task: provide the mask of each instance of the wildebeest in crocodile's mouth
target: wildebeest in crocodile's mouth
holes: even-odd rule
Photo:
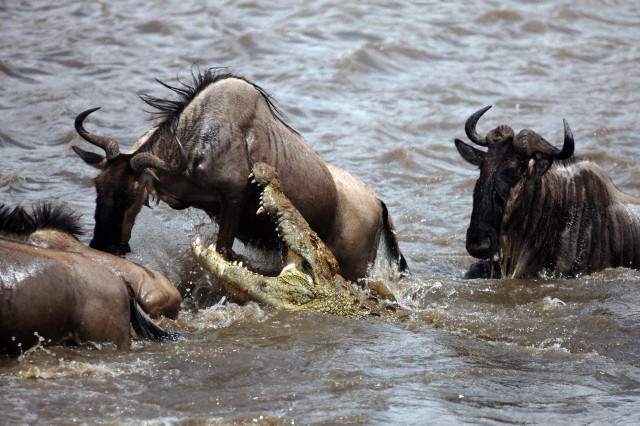
[[[234,295],[242,295],[254,300],[291,310],[316,310],[355,318],[370,314],[385,316],[398,316],[399,311],[397,305],[386,301],[382,302],[353,285],[340,275],[338,263],[332,253],[295,208],[284,194],[277,173],[273,167],[263,163],[256,163],[252,170],[252,176],[256,183],[262,187],[262,192],[258,214],[267,214],[276,225],[279,235],[289,252],[287,264],[277,276],[265,276],[249,270],[240,263],[227,261],[212,245],[206,249],[198,238],[193,244],[193,250],[196,257],[203,266],[221,280],[227,289]]]

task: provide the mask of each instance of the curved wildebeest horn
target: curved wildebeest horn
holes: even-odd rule
[[[574,141],[572,132],[566,120],[563,119],[564,127],[564,140],[563,147],[560,149],[554,146],[534,131],[527,129],[523,129],[516,137],[516,145],[528,155],[533,155],[537,153],[546,155],[554,159],[561,160],[568,159],[573,155],[574,149]]]
[[[489,105],[477,111],[470,116],[467,120],[465,124],[465,132],[468,138],[473,142],[478,145],[483,146],[488,146],[486,138],[481,138],[478,134],[476,130],[476,125],[480,117],[488,110],[493,106]]]
[[[179,173],[185,169],[187,165],[187,160],[185,151],[182,144],[176,136],[175,140],[178,147],[179,157],[177,164],[172,164],[151,153],[147,152],[136,154],[130,161],[130,165],[135,171],[139,171],[148,168],[154,169],[173,174]]]
[[[83,138],[89,142],[101,148],[105,151],[107,161],[111,160],[119,155],[119,144],[114,140],[93,134],[84,129],[83,122],[86,117],[100,108],[98,107],[84,111],[77,116],[74,123],[77,133]]]
[[[564,141],[562,149],[558,153],[555,157],[556,159],[563,160],[569,158],[573,155],[574,149],[574,140],[572,132],[567,121],[563,117],[564,133]]]

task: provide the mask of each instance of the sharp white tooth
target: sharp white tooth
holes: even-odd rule
[[[243,267],[243,262],[242,261],[238,263],[239,268],[240,267]]]
[[[249,178],[254,178],[254,173],[252,172],[251,171],[248,177]]]
[[[210,251],[214,251],[215,249],[213,244],[210,244],[207,249]]]
[[[256,213],[258,215],[265,213],[266,211],[263,206],[260,206]]]
[[[199,236],[198,236],[195,241],[195,244],[200,245],[201,245],[201,241]]]
[[[256,179],[254,177],[251,181],[252,184],[257,184],[258,183]]]

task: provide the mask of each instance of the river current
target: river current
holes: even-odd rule
[[[464,250],[477,169],[460,159],[452,140],[464,137],[464,120],[481,106],[494,105],[478,124],[481,134],[500,124],[533,129],[555,144],[562,144],[562,119],[569,121],[576,140],[576,154],[597,161],[622,190],[639,196],[640,2],[618,0],[536,1],[234,1],[0,1],[0,203],[27,205],[41,199],[65,201],[82,215],[90,241],[96,200],[92,179],[98,173],[73,154],[72,145],[88,148],[72,128],[77,113],[101,105],[86,124],[94,132],[117,139],[126,149],[151,126],[149,107],[138,98],[143,93],[170,98],[172,94],[155,81],[189,81],[194,68],[223,67],[256,83],[272,95],[288,121],[326,161],[350,171],[374,189],[387,204],[412,274],[394,288],[413,313],[407,321],[354,320],[311,312],[292,313],[256,304],[236,305],[194,264],[188,243],[197,236],[214,239],[216,229],[200,211],[174,211],[162,204],[142,211],[133,230],[131,259],[147,263],[165,273],[186,295],[179,321],[162,320],[159,324],[184,336],[179,342],[134,344],[128,353],[109,347],[36,348],[18,358],[0,360],[0,424],[136,423],[181,424],[638,424],[640,415],[640,272],[618,268],[575,279],[464,280],[462,276],[473,260]]]

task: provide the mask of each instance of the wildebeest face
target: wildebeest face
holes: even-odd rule
[[[463,158],[470,163],[479,167],[480,175],[474,188],[473,203],[470,225],[467,231],[466,248],[471,256],[482,259],[498,260],[500,252],[499,243],[501,226],[508,201],[515,199],[514,187],[518,186],[519,190],[523,190],[524,185],[517,185],[531,179],[540,179],[549,168],[555,159],[565,159],[573,154],[573,137],[565,120],[565,143],[561,151],[554,147],[532,130],[523,130],[515,136],[512,128],[502,125],[489,132],[484,138],[480,138],[475,129],[476,121],[491,107],[487,107],[473,114],[467,121],[465,130],[470,140],[479,145],[489,147],[486,152],[477,149],[458,139],[455,140],[456,147]]]
[[[174,173],[182,171],[186,163],[184,151],[180,142],[176,140],[179,156],[178,165],[172,165],[147,152],[128,154],[121,154],[116,141],[92,134],[85,130],[82,124],[85,118],[97,108],[79,114],[75,122],[76,131],[86,140],[105,150],[106,156],[86,151],[74,146],[73,150],[87,163],[102,171],[94,180],[97,194],[94,235],[89,247],[122,255],[131,251],[128,242],[137,215],[153,190],[153,183],[156,178],[152,170]]]
[[[512,147],[513,137],[513,130],[506,126],[500,126],[487,134],[487,139],[492,141],[487,152],[480,151],[459,140],[455,141],[457,149],[464,159],[480,168],[480,176],[475,185],[473,199],[473,207],[470,226],[467,231],[466,247],[469,254],[477,258],[484,259],[491,259],[498,253],[499,229],[511,189],[518,183],[526,169],[526,160],[515,153]]]
[[[151,179],[145,172],[136,172],[130,165],[131,155],[121,154],[109,161],[103,160],[96,164],[87,160],[86,152],[74,147],[75,152],[88,163],[101,169],[101,173],[94,179],[97,194],[95,216],[95,225],[93,238],[90,243],[90,247],[107,252],[122,255],[130,252],[129,241],[134,223],[137,215],[148,198],[147,186]]]

